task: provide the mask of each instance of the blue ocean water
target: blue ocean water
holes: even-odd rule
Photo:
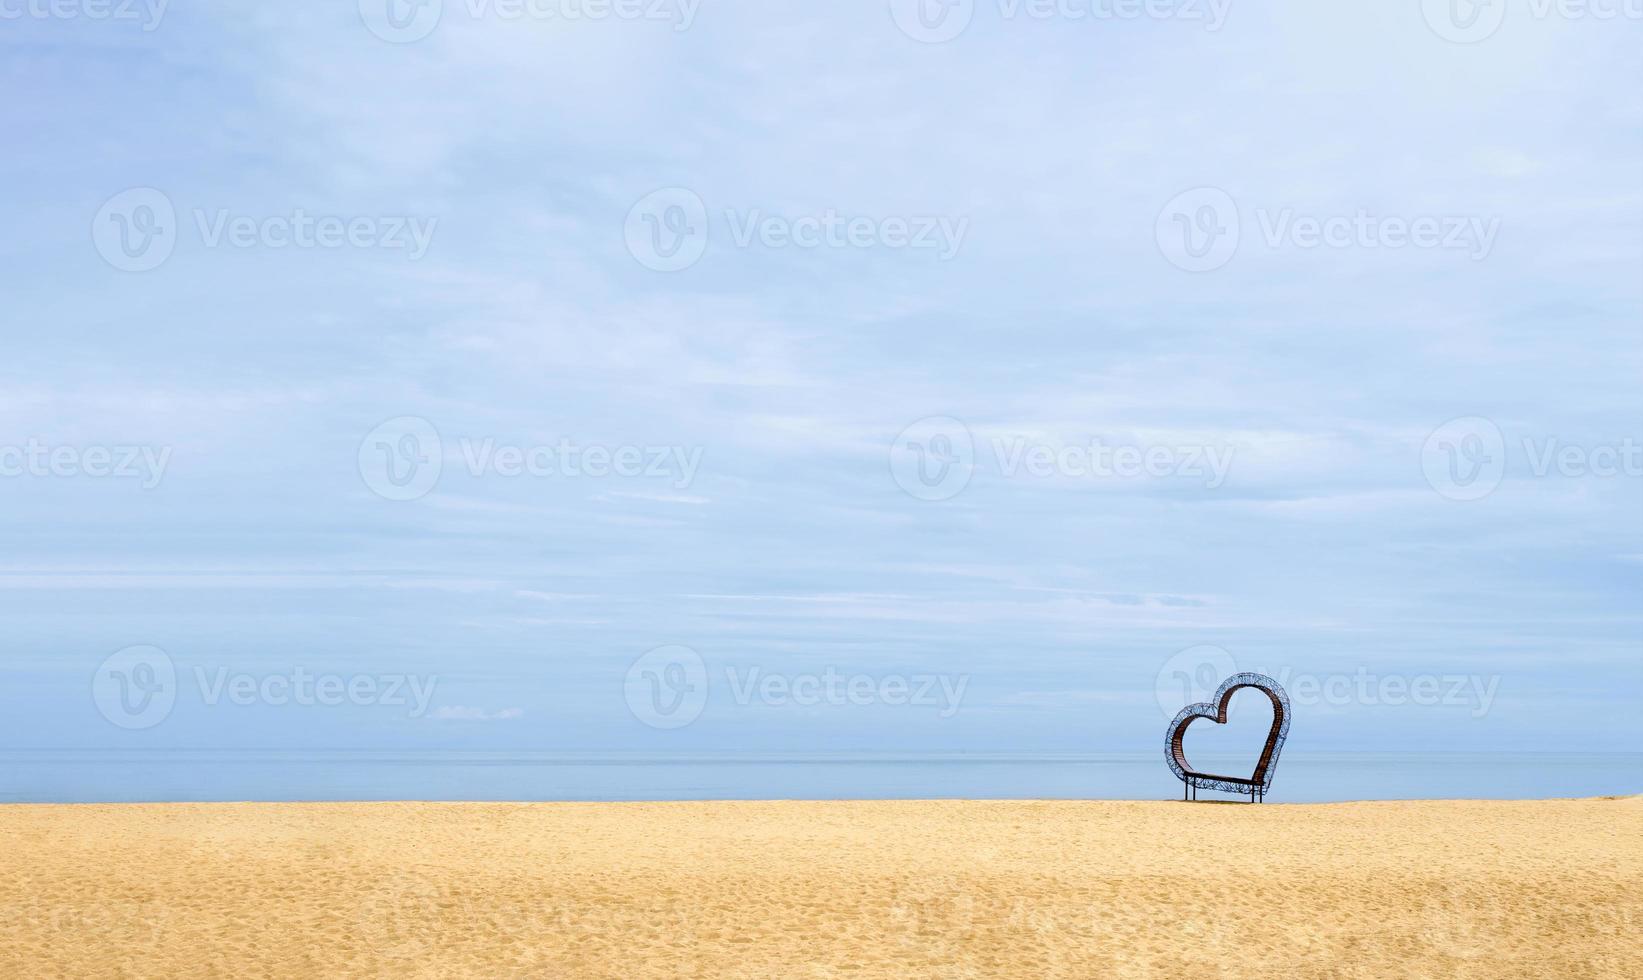
[[[244,751],[178,750],[131,752],[63,750],[0,753],[0,802],[447,800],[566,801],[721,799],[924,799],[931,798],[1178,799],[1182,790],[1158,756],[1030,756],[994,755],[673,757],[496,752]],[[1502,753],[1294,754],[1283,757],[1267,801],[1274,803],[1375,799],[1458,798],[1540,798],[1635,794],[1643,791],[1643,753]],[[1238,761],[1205,756],[1200,765],[1210,771],[1233,771]]]

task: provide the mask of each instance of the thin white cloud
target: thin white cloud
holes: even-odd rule
[[[524,716],[524,709],[516,707],[493,709],[456,705],[458,706],[438,706],[428,715],[433,719],[443,721],[487,722],[515,720]]]

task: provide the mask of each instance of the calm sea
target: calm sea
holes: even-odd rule
[[[59,751],[0,752],[0,802],[391,800],[607,801],[611,800],[972,798],[1179,799],[1181,789],[1158,756],[741,756],[737,757],[569,756],[511,752],[404,753],[400,752],[167,751],[163,752]],[[1273,803],[1373,799],[1458,798],[1537,798],[1635,794],[1643,791],[1643,753],[1311,754],[1285,754],[1268,799]],[[1219,762],[1231,769],[1235,761],[1205,757],[1199,765],[1214,772]]]

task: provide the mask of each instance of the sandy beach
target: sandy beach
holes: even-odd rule
[[[1643,797],[1592,800],[1377,802],[1305,805],[1188,804],[1164,802],[706,802],[700,803],[15,805],[0,807],[1,977],[43,977],[937,977],[1630,977],[1643,976]]]

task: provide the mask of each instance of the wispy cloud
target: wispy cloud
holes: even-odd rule
[[[440,706],[433,709],[429,716],[438,721],[487,722],[517,720],[526,714],[522,708],[515,707],[492,709],[464,706]]]
[[[0,569],[0,608],[28,686],[0,691],[18,738],[83,744],[128,736],[102,724],[86,699],[88,665],[130,643],[161,645],[184,663],[207,648],[258,662],[380,670],[386,662],[465,684],[460,699],[530,707],[527,724],[489,728],[503,747],[525,729],[591,750],[844,748],[853,738],[918,749],[955,743],[1051,752],[1153,742],[1152,690],[1174,653],[1195,644],[1221,645],[1249,662],[1495,664],[1508,674],[1486,719],[1425,714],[1401,727],[1348,711],[1326,735],[1337,742],[1584,745],[1602,713],[1556,715],[1517,695],[1550,678],[1601,708],[1631,708],[1643,553],[1639,477],[1534,473],[1523,440],[1557,439],[1589,458],[1638,440],[1637,376],[1643,370],[1643,109],[1635,98],[1636,46],[1610,24],[1512,22],[1480,45],[1455,45],[1432,33],[1415,4],[1307,4],[1238,7],[1220,29],[1149,19],[1077,24],[1003,19],[987,5],[961,37],[922,45],[895,26],[883,2],[762,3],[704,9],[688,30],[616,19],[573,25],[447,16],[429,38],[389,44],[371,35],[352,6],[245,5],[171,11],[157,30],[120,33],[116,23],[10,22],[0,45],[33,86],[0,106],[8,316],[0,361],[0,470],[34,437],[77,458],[102,445],[169,448],[160,484],[147,491],[94,477],[0,475],[8,567]],[[711,681],[727,666],[973,674],[976,706],[921,730],[896,718],[714,714],[684,732],[652,731],[629,707],[627,670],[646,650],[686,644],[701,655]],[[487,726],[303,725],[295,715],[179,712],[167,724],[180,743],[396,745]],[[1491,252],[1299,243],[1263,231],[1279,215],[1316,219],[1500,219]],[[152,187],[176,208],[174,250],[142,273],[113,265],[93,244],[98,208],[123,190]],[[427,252],[275,246],[254,229],[300,210],[310,215],[437,220]],[[1199,274],[1171,265],[1159,232],[1180,231],[1163,209],[1182,192],[1221,189],[1237,205],[1237,252],[1224,267]],[[925,499],[894,470],[899,435],[929,417],[953,418],[972,441],[968,484],[946,499]],[[694,266],[666,273],[647,268],[631,250],[679,216],[629,214],[659,188],[685,188],[702,200],[706,245]],[[1098,472],[1066,452],[1094,446],[1226,451],[1224,483]],[[1426,465],[1483,463],[1481,442],[1428,447],[1449,419],[1481,416],[1499,427],[1500,485],[1479,500],[1447,498]],[[522,463],[567,441],[644,461],[631,476],[555,466],[509,475],[468,471],[462,439],[518,449]],[[879,238],[863,247],[737,242],[736,224],[754,213],[792,229],[862,217]],[[885,221],[968,221],[962,247],[951,256],[882,246]],[[425,455],[440,471],[410,500],[370,485],[361,466],[405,466]],[[366,435],[398,418],[423,419],[441,446],[389,440],[362,464]],[[197,214],[248,218],[249,248],[207,245]],[[688,480],[645,474],[654,447],[702,453]],[[431,713],[446,722],[512,721],[525,709],[452,706]],[[1041,454],[1009,473],[994,446]],[[934,474],[952,445],[913,461]]]

